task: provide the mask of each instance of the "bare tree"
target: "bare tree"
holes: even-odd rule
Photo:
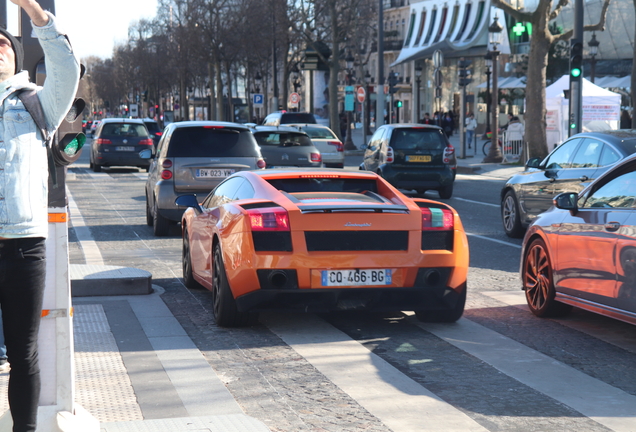
[[[532,26],[532,36],[530,42],[530,49],[526,88],[526,99],[527,111],[525,116],[526,124],[526,135],[529,146],[529,157],[544,157],[548,153],[546,129],[546,101],[545,92],[546,72],[549,51],[552,44],[561,41],[570,40],[574,31],[571,29],[560,34],[553,35],[550,30],[550,22],[557,18],[563,8],[569,4],[569,0],[560,0],[554,9],[552,0],[539,0],[536,10],[532,12],[524,12],[516,9],[501,0],[492,0],[492,5],[501,9],[521,22],[530,22]],[[598,24],[584,26],[585,31],[604,30],[607,10],[611,0],[603,0],[603,4]]]

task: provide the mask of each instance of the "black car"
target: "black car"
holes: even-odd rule
[[[583,133],[575,135],[553,150],[545,159],[533,158],[527,161],[525,171],[510,178],[501,191],[501,212],[504,231],[509,237],[518,238],[522,237],[525,230],[536,218],[541,213],[547,210],[552,204],[552,198],[562,192],[581,192],[588,184],[622,159],[636,152],[636,130],[617,130],[611,131]]]
[[[142,120],[151,136],[153,140],[155,149],[157,148],[158,143],[161,138],[162,134],[162,130],[159,125],[158,122],[153,119],[147,118],[142,119]]]
[[[414,124],[393,124],[380,126],[372,136],[366,148],[363,161],[359,168],[377,173],[394,186],[401,189],[415,190],[421,195],[428,190],[437,190],[441,199],[449,199],[452,195],[457,163],[454,149],[443,130],[438,126]]]
[[[306,133],[295,128],[277,126],[257,126],[252,128],[252,132],[259,146],[268,168],[281,167],[322,167],[321,154],[313,144],[311,139]]]
[[[540,317],[565,316],[574,306],[636,325],[636,154],[616,163],[580,193],[567,191],[558,195],[553,200],[555,207],[540,215],[528,229],[524,239],[521,266],[521,277],[530,311]]]
[[[140,119],[118,118],[108,118],[101,121],[94,134],[90,155],[90,168],[95,172],[100,172],[102,167],[123,166],[134,166],[148,170],[150,161],[141,157],[138,152],[145,149],[151,149],[154,155],[153,141],[144,123]]]
[[[285,124],[315,124],[317,123],[316,119],[312,113],[304,112],[286,112],[283,111],[279,112],[275,112],[268,115],[264,120],[263,125],[273,126],[277,126]]]

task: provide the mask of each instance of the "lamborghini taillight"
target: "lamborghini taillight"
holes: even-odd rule
[[[256,208],[247,210],[250,224],[252,231],[290,231],[289,217],[287,212],[285,209],[278,207],[272,207],[268,208]]]

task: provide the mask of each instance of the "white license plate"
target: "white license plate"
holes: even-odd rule
[[[133,146],[116,146],[115,149],[117,151],[134,151],[135,149],[135,147]]]
[[[322,286],[365,286],[388,285],[392,284],[392,277],[391,270],[387,269],[361,269],[357,270],[322,270]]]
[[[236,171],[232,169],[196,169],[196,178],[223,178],[227,177]]]

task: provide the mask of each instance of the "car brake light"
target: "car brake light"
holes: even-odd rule
[[[343,152],[344,150],[344,145],[339,141],[328,141],[327,144],[331,145],[336,146],[336,151],[339,152]]]
[[[213,126],[209,125],[207,126],[203,126],[203,128],[208,129],[222,129],[226,127],[224,126]]]
[[[161,173],[161,178],[164,180],[169,180],[171,179],[173,175],[171,171],[169,170],[163,170]]]
[[[144,139],[139,141],[139,145],[153,145],[153,140],[151,139]]]
[[[247,210],[252,231],[290,231],[290,227],[288,214],[286,210],[282,208],[255,208]]]
[[[155,132],[155,136],[160,137],[162,136],[162,132]]]
[[[394,153],[392,147],[387,147],[386,159],[386,163],[393,163],[394,161]]]
[[[162,163],[162,167],[166,169],[171,168],[173,165],[172,161],[169,159],[165,159]]]
[[[96,140],[96,144],[99,145],[108,144],[112,144],[112,141],[108,139],[99,138]]]
[[[322,161],[320,153],[311,153],[310,156],[311,162],[313,162],[318,163]]]
[[[450,230],[454,229],[454,216],[451,210],[447,209],[429,208],[421,208],[422,216],[422,230]]]
[[[308,174],[306,175],[300,175],[299,178],[311,178],[315,179],[322,178],[339,178],[342,176],[335,174],[334,175],[328,174]]]
[[[256,164],[259,169],[263,169],[266,168],[266,164],[265,160],[261,159],[259,159]]]

